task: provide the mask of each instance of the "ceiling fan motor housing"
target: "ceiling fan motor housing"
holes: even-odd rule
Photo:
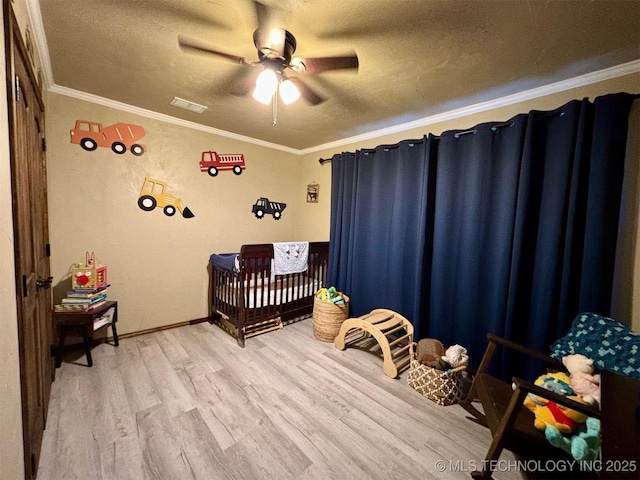
[[[281,59],[284,67],[288,66],[296,49],[297,44],[294,36],[288,31],[284,29],[257,29],[253,35],[254,44],[257,49],[260,62],[266,60]],[[277,44],[273,43],[275,38],[284,40]]]

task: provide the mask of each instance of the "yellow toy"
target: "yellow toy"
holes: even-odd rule
[[[338,292],[336,288],[332,286],[328,288],[321,288],[316,294],[317,298],[324,301],[332,302],[336,304],[344,304],[344,298],[341,292]]]
[[[526,397],[524,403],[525,406],[534,413],[535,417],[534,426],[539,430],[544,431],[548,425],[554,427],[563,435],[567,435],[572,433],[578,428],[580,424],[586,421],[587,415],[581,413],[564,406],[560,405],[555,402],[543,399],[538,396],[538,400],[546,402],[542,405],[535,402],[530,398]],[[581,397],[572,395],[567,397],[572,399],[580,403],[585,403]]]

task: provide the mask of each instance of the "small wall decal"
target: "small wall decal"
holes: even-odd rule
[[[99,147],[110,147],[112,151],[118,154],[123,154],[129,149],[133,155],[140,156],[146,151],[146,145],[138,142],[138,140],[146,135],[146,131],[142,126],[125,123],[119,123],[104,127],[100,123],[83,120],[77,120],[75,126],[70,132],[72,144],[78,144],[84,149],[88,151],[93,151]]]
[[[163,181],[154,179],[146,176],[143,185],[139,195],[138,206],[145,211],[150,211],[158,207],[163,209],[165,216],[173,216],[178,209],[184,218],[192,218],[195,216],[188,207],[184,206],[181,200],[168,192],[167,183]]]
[[[200,172],[208,172],[209,175],[213,177],[217,176],[219,171],[232,170],[235,175],[240,175],[245,168],[245,163],[243,154],[218,154],[214,151],[203,151],[200,163]]]
[[[307,187],[307,203],[318,203],[319,185],[314,183],[313,184],[309,184]]]
[[[266,215],[272,215],[275,220],[279,220],[281,218],[283,210],[286,208],[286,204],[279,202],[273,202],[265,197],[260,197],[252,207],[252,212],[258,219],[262,219]]]

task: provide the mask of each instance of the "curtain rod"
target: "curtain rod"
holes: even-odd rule
[[[561,117],[564,116],[566,112],[560,109],[556,109],[549,111],[537,111],[533,110],[528,113],[534,111],[538,114],[538,118],[543,118],[556,115]],[[499,123],[491,127],[492,132],[500,128],[513,126],[513,119],[502,123]],[[476,129],[469,129],[469,130],[457,132],[456,137],[470,133],[475,133]],[[398,144],[393,145],[382,145],[375,148],[397,148]],[[322,165],[327,162],[331,162],[331,158],[327,159],[320,158],[318,162]],[[632,97],[634,101],[640,99],[640,94],[633,94]],[[361,149],[365,152],[374,152],[376,149]],[[411,141],[414,143],[419,143],[423,140]],[[433,136],[434,139],[439,139],[441,136]]]
[[[406,142],[416,144],[423,143],[424,139],[420,139],[418,140],[404,140],[401,142],[395,144],[385,145],[380,145],[374,148],[369,149],[365,148],[359,150],[365,153],[372,153],[381,148],[387,150],[398,148],[400,143]],[[478,130],[474,128],[457,132],[454,135],[455,139],[467,134],[475,134]],[[492,132],[498,130],[496,129],[514,125],[513,124],[513,120],[497,124],[491,127]],[[327,162],[331,162],[331,158],[327,159],[320,158],[318,162],[322,165]],[[437,140],[441,138],[441,136],[432,135],[433,139]],[[564,116],[564,111],[559,114]],[[551,113],[556,114],[559,112],[548,112]],[[353,152],[349,152],[347,153],[353,154]]]
[[[424,142],[424,139],[418,139],[416,140],[404,140],[400,142],[395,144],[379,145],[374,148],[366,148],[360,149],[361,152],[368,153],[372,153],[379,149],[383,149],[388,150],[399,148],[400,143],[420,144]],[[331,162],[331,158],[327,159],[320,158],[318,162],[322,165],[327,162]],[[353,152],[345,152],[352,155],[356,154]],[[432,138],[438,139],[441,137],[435,136]]]

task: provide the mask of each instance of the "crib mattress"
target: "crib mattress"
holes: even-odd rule
[[[274,281],[273,280],[263,287],[260,280],[254,282],[246,289],[244,301],[245,308],[251,309],[274,305],[280,305],[304,298],[311,297],[323,286],[321,281],[303,276],[289,278],[288,283],[280,280]],[[217,287],[216,291],[217,297],[222,299],[227,303],[235,307],[238,307],[238,298],[242,293],[240,287],[231,288],[227,285],[222,285]]]

